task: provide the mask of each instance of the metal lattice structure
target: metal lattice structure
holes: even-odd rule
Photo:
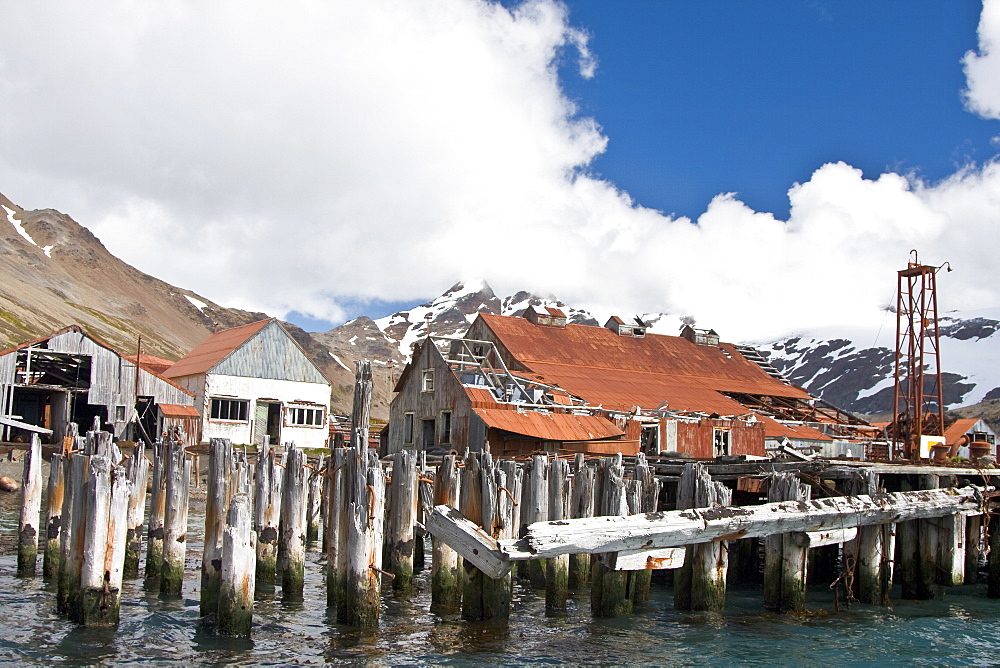
[[[895,415],[890,434],[893,444],[893,455],[909,459],[920,456],[920,436],[944,436],[944,410],[940,355],[936,277],[939,267],[920,264],[915,249],[907,268],[899,271],[896,308],[897,322],[893,411]]]

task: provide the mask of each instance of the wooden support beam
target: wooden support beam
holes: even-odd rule
[[[450,506],[438,505],[428,519],[427,529],[492,577],[498,577],[507,571],[511,562],[561,554],[634,551],[799,531],[819,531],[848,526],[864,526],[943,516],[958,512],[974,511],[983,508],[985,488],[969,486],[959,489],[928,490],[818,499],[807,502],[777,502],[753,506],[667,511],[631,516],[606,516],[530,524],[524,539],[495,541]]]
[[[793,542],[799,547],[808,549],[837,544],[845,543],[855,539],[858,534],[858,528],[854,527],[840,529],[831,529],[822,531],[810,532],[796,532],[788,534]]]

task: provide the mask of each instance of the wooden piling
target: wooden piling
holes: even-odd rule
[[[728,565],[728,551],[721,540],[687,546],[684,566],[674,571],[674,582],[675,607],[682,610],[705,611],[723,611],[725,603],[726,581]],[[700,508],[711,508],[717,506],[728,506],[731,501],[731,490],[721,483],[713,481],[706,467],[699,463],[685,464],[679,481],[677,497],[677,509]]]
[[[57,579],[59,570],[62,515],[65,492],[65,482],[63,461],[64,456],[58,452],[53,454],[50,460],[50,471],[47,490],[47,506],[45,528],[46,543],[43,562],[43,577],[47,580]]]
[[[572,483],[570,511],[570,517],[575,518],[593,517],[594,513],[594,489],[595,469],[586,464],[583,453],[577,453],[574,462],[574,477]],[[592,558],[591,554],[570,554],[569,559],[569,572],[568,587],[572,590],[579,589],[589,584]]]
[[[776,534],[765,537],[765,563],[764,604],[766,608],[780,611],[797,612],[805,609],[808,547],[800,544],[789,534]],[[776,473],[771,476],[768,497],[769,502],[792,500],[806,502],[810,500],[810,488],[802,483],[793,473]]]
[[[149,472],[149,462],[145,456],[145,446],[141,443],[137,443],[131,456],[127,461],[126,473],[129,483],[130,494],[127,508],[126,539],[123,573],[123,577],[137,577],[139,573],[139,567],[142,542],[142,526],[144,517],[147,483]]]
[[[159,580],[163,559],[163,538],[164,532],[163,525],[166,497],[166,485],[167,479],[165,474],[167,450],[167,444],[163,441],[157,441],[153,446],[152,483],[150,497],[150,510],[147,535],[146,577],[151,583]]]
[[[940,552],[940,519],[919,519],[918,526],[918,541],[920,558],[918,594],[918,598],[924,599],[933,598],[939,595],[939,571],[941,567]],[[940,478],[936,475],[919,475],[921,489],[937,489],[940,485]]]
[[[432,536],[432,559],[431,572],[432,608],[447,610],[455,609],[460,605],[462,592],[461,581],[460,560],[458,554],[438,538]],[[434,488],[434,505],[446,504],[452,507],[458,507],[460,484],[459,470],[456,465],[456,457],[453,453],[444,456],[436,472]]]
[[[341,578],[343,597],[337,604],[337,618],[341,623],[368,628],[377,627],[379,621],[385,500],[385,477],[378,459],[373,453],[369,457],[366,440],[359,439],[361,428],[355,430],[355,447],[348,452],[345,481],[348,502],[344,510],[344,533],[338,557],[338,574]],[[359,448],[362,443],[365,447],[363,451]]]
[[[968,516],[966,527],[965,562],[965,584],[974,584],[978,577],[980,557],[982,553],[982,539],[983,515],[977,514]]]
[[[255,534],[252,528],[250,496],[239,492],[232,497],[227,515],[226,527],[224,531],[221,560],[222,564],[216,624],[216,632],[225,636],[247,637],[251,635],[256,566]]]
[[[414,547],[413,564],[415,573],[421,571],[426,565],[426,541],[427,533],[425,527],[427,515],[431,512],[434,504],[433,480],[429,476],[428,468],[426,462],[426,451],[422,450],[418,453],[418,464],[417,517],[414,532]]]
[[[285,468],[282,492],[279,531],[278,567],[281,575],[282,596],[286,599],[298,600],[302,598],[304,586],[306,528],[306,456],[300,449],[290,442],[287,446],[285,457]]]
[[[68,615],[71,609],[80,607],[80,565],[82,561],[82,546],[85,499],[84,487],[89,473],[89,457],[80,452],[66,457],[64,461],[65,483],[64,511],[62,517],[62,529],[60,539],[60,553],[57,595],[57,611],[61,614]]]
[[[84,507],[86,518],[82,525],[82,555],[79,575],[80,587],[79,606],[70,610],[70,618],[84,625],[115,625],[119,622],[121,587],[124,563],[129,487],[124,468],[112,466],[110,458],[102,454],[89,457],[89,474],[84,493]]]
[[[19,575],[33,576],[36,571],[38,548],[42,489],[42,457],[40,440],[37,434],[32,434],[31,444],[24,456],[21,495],[21,507],[18,537],[17,571]]]
[[[632,482],[630,486],[630,504],[629,508],[631,514],[656,512],[658,507],[660,484],[643,453],[637,453]],[[648,601],[652,578],[653,569],[645,569],[632,572],[632,595],[634,604],[641,604]]]
[[[316,543],[319,539],[322,514],[322,507],[323,487],[326,477],[320,473],[324,466],[324,454],[319,454],[315,468],[308,473],[308,490],[306,520],[306,541],[310,544]]]
[[[340,560],[341,542],[344,529],[344,505],[346,498],[344,479],[344,470],[347,464],[349,449],[344,447],[336,447],[332,451],[326,474],[329,482],[326,510],[326,527],[324,533],[324,539],[326,543],[327,565],[326,575],[327,581],[327,607],[334,607],[344,596],[342,588],[342,579],[338,571]],[[342,444],[342,436],[338,440]]]
[[[547,479],[549,463],[546,455],[533,455],[528,469],[524,496],[526,500],[521,510],[521,523],[525,526],[538,522],[548,520],[548,483]],[[546,565],[544,559],[529,560],[528,567],[528,576],[532,589],[544,589]]]
[[[481,474],[480,453],[467,451],[461,472],[460,495],[460,512],[472,522],[483,528],[483,497],[482,488],[483,478]],[[482,594],[482,581],[486,576],[467,559],[463,559],[462,598],[462,618],[471,621],[478,621],[484,618]]]
[[[282,484],[284,470],[274,449],[270,447],[265,453],[259,453],[255,474],[254,501],[254,528],[256,535],[256,583],[274,584],[277,567],[278,534],[280,517]]]
[[[223,537],[225,532],[228,507],[232,492],[230,487],[233,467],[233,449],[229,439],[211,438],[209,445],[209,455],[207,477],[207,493],[205,505],[205,526],[201,570],[200,613],[204,616],[217,612],[219,606],[219,595],[221,579]]]
[[[560,521],[568,517],[570,502],[570,488],[569,465],[566,460],[556,458],[549,464],[548,477],[548,520],[553,521]],[[545,576],[546,612],[564,612],[567,606],[569,571],[569,554],[545,559],[546,569]]]
[[[988,580],[987,596],[990,598],[1000,598],[1000,512],[991,512],[989,517],[988,526],[988,543],[989,547]]]
[[[882,605],[888,605],[892,585],[893,571],[895,524],[859,526],[856,539],[843,544],[843,562],[842,567],[845,573],[853,569],[854,596],[863,603]],[[862,471],[855,480],[849,481],[848,490],[851,495],[867,495],[872,496],[882,492],[879,475],[871,471]]]
[[[171,440],[166,448],[166,460],[164,474],[166,478],[165,503],[163,526],[163,552],[160,575],[160,594],[166,596],[180,596],[182,592],[185,563],[190,484],[190,459],[186,453],[184,444],[177,440]]]
[[[417,510],[417,474],[415,452],[408,450],[402,450],[394,455],[389,491],[389,513],[387,530],[388,558],[385,570],[393,574],[392,585],[394,594],[405,595],[412,591],[414,570],[413,565],[414,532]]]
[[[591,609],[593,617],[616,617],[631,614],[633,607],[630,571],[615,570],[611,560],[618,558],[615,553],[605,553],[600,555],[592,570]],[[600,516],[622,516],[628,513],[621,453],[615,456],[603,458],[599,463],[597,474],[597,483],[600,490]]]

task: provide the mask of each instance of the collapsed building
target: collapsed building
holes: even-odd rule
[[[0,438],[5,441],[26,442],[33,431],[40,434],[51,443],[61,443],[68,423],[73,422],[87,430],[97,418],[102,429],[111,432],[117,440],[153,440],[166,429],[177,427],[194,443],[199,437],[199,418],[194,406],[194,394],[160,375],[162,360],[144,355],[138,357],[125,355],[88,333],[76,324],[58,331],[20,344],[0,352]]]
[[[568,324],[564,312],[554,308],[529,308],[522,317],[479,314],[463,338],[431,337],[419,342],[396,384],[386,439],[386,451],[490,447],[495,456],[517,456],[536,451],[637,454],[681,453],[701,459],[728,455],[767,456],[769,450],[788,450],[832,456],[864,456],[864,446],[879,430],[789,383],[752,348],[721,342],[716,332],[685,326],[678,337],[650,333],[645,323],[612,317],[603,327]]]

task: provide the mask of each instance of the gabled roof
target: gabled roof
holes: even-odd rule
[[[960,418],[946,428],[944,435],[946,444],[953,444],[969,432],[973,430],[981,418]]]
[[[513,358],[544,380],[582,398],[590,405],[615,410],[627,410],[636,406],[648,409],[661,407],[677,410],[736,415],[749,412],[745,406],[722,393],[729,392],[809,400],[811,396],[800,388],[784,384],[747,359],[731,344],[722,343],[717,346],[699,346],[681,337],[649,334],[642,338],[622,337],[606,328],[569,324],[564,328],[539,327],[524,319],[480,313],[479,317]]]
[[[171,366],[164,374],[168,378],[175,378],[204,373],[209,371],[234,351],[276,319],[270,318],[219,332],[212,335]]]
[[[139,357],[138,364],[144,369],[158,374],[162,374],[171,367],[175,362],[147,354],[142,352]],[[123,358],[135,364],[137,360],[137,355],[125,355]]]

